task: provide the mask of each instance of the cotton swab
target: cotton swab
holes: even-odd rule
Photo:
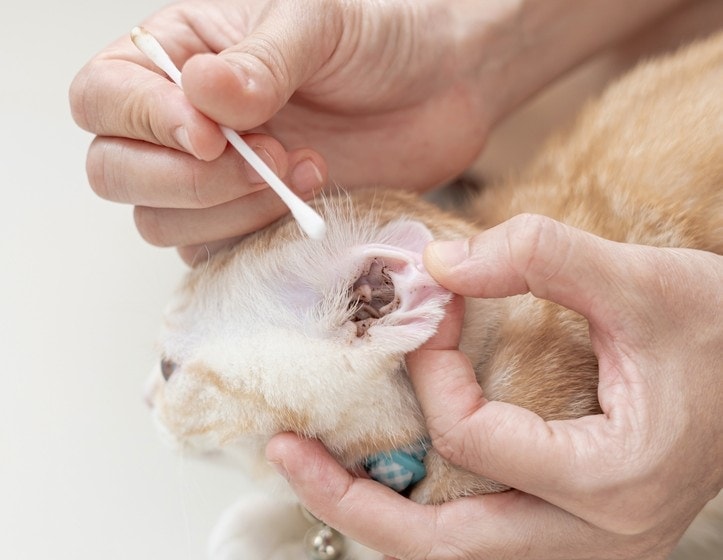
[[[326,232],[326,225],[320,215],[288,188],[285,184],[269,167],[248,145],[237,132],[223,125],[219,125],[220,130],[228,141],[245,160],[250,164],[278,195],[289,209],[303,231],[311,238],[317,240],[323,239]],[[151,60],[156,66],[167,74],[172,81],[182,88],[181,73],[172,61],[167,53],[154,36],[142,27],[136,27],[131,30],[130,36],[133,42],[139,50]]]

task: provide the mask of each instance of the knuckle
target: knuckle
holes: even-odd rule
[[[157,91],[151,87],[138,87],[121,97],[117,87],[109,83],[107,61],[99,58],[89,61],[76,75],[69,88],[69,100],[72,118],[83,129],[100,135],[119,136],[149,140],[162,145],[175,145],[171,133],[164,124],[164,120],[158,108],[162,110],[169,105],[169,100],[164,97],[163,92]]]
[[[530,270],[538,253],[540,245],[545,239],[550,237],[551,220],[541,215],[524,213],[513,217],[508,223],[506,240],[511,262],[522,276]]]
[[[511,264],[521,278],[525,278],[528,286],[540,288],[557,276],[568,260],[571,248],[571,240],[566,227],[554,220],[545,216],[525,213],[514,217],[508,223],[506,234],[507,248]]]
[[[454,427],[443,432],[436,432],[431,434],[432,446],[442,458],[454,464],[458,464],[459,458],[458,442],[454,436],[450,435],[454,431]]]
[[[155,246],[164,247],[172,246],[164,222],[161,218],[157,209],[143,206],[136,206],[134,209],[134,218],[137,229],[144,240],[150,244]]]
[[[190,198],[189,203],[193,208],[208,208],[227,201],[220,193],[216,185],[219,180],[211,170],[212,166],[193,160],[185,159],[185,176],[182,180],[184,185],[188,185],[187,191]]]
[[[176,146],[177,144],[164,117],[166,113],[172,114],[175,109],[173,105],[175,100],[170,100],[165,96],[163,91],[159,91],[151,87],[140,87],[124,98],[118,109],[109,114],[109,118],[117,118],[122,115],[122,121],[115,125],[107,123],[107,130],[119,130],[121,134],[131,138],[145,140],[163,146]]]
[[[85,89],[84,85],[85,79],[85,74],[84,70],[81,70],[71,83],[68,94],[72,118],[78,126],[85,130],[88,130],[88,120],[85,109],[85,98],[84,93]]]
[[[190,178],[189,178],[193,200],[193,205],[197,208],[207,208],[213,206],[215,203],[212,196],[209,195],[209,189],[204,188],[204,184],[199,180],[197,175],[192,168],[189,172]]]
[[[190,157],[178,157],[177,152],[174,156],[172,175],[167,175],[166,180],[167,185],[173,188],[178,194],[179,202],[184,208],[205,209],[233,200],[234,179],[230,180],[228,167],[223,161],[207,162],[202,162]]]
[[[147,102],[150,92],[144,92],[140,95],[137,93],[128,96],[125,100],[121,113],[128,115],[128,119],[126,120],[127,132],[131,138],[148,138],[158,144],[163,144],[160,137],[159,132],[154,125],[153,113],[150,108]]]
[[[88,150],[86,161],[86,172],[90,186],[94,193],[101,198],[108,200],[120,200],[117,191],[119,187],[117,180],[118,178],[113,170],[112,158],[108,152],[109,148],[108,143],[102,138],[95,138]]]
[[[247,53],[253,57],[254,62],[267,72],[276,86],[275,91],[275,95],[279,97],[278,102],[283,102],[282,96],[286,96],[288,86],[291,82],[292,74],[290,66],[282,54],[282,51],[277,44],[276,39],[269,34],[260,31],[254,36],[254,41],[249,47]]]
[[[456,420],[453,424],[448,425],[442,430],[432,430],[431,427],[434,426],[434,422],[429,422],[430,428],[430,436],[432,440],[433,447],[442,458],[454,465],[467,466],[471,458],[479,455],[479,443],[476,439],[475,434],[471,433],[465,425],[466,418]]]
[[[91,132],[95,130],[94,121],[98,111],[92,111],[91,100],[94,98],[93,93],[92,82],[90,78],[93,72],[94,60],[84,66],[73,79],[70,85],[68,94],[72,118],[80,128]]]
[[[91,188],[96,195],[107,200],[111,198],[109,188],[106,179],[105,168],[106,164],[105,159],[105,148],[95,140],[89,148],[86,159],[86,174]]]

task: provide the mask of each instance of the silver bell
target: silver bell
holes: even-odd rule
[[[307,532],[304,538],[304,544],[306,553],[309,560],[341,560],[344,552],[344,537],[337,531],[323,523],[320,522],[311,527]]]

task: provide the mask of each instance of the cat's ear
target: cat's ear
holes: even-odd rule
[[[405,353],[414,350],[433,335],[444,314],[444,307],[451,297],[450,293],[435,282],[423,267],[422,256],[423,249],[432,239],[432,235],[423,223],[409,220],[395,220],[378,231],[376,238],[379,242],[361,245],[353,248],[350,256],[358,271],[350,291],[352,302],[351,307],[356,311],[352,320],[356,326],[357,337],[362,344],[369,343],[388,352]]]
[[[428,243],[433,240],[433,236],[427,227],[422,223],[417,221],[405,219],[401,219],[392,221],[378,231],[379,242],[401,248],[411,252],[421,254]]]

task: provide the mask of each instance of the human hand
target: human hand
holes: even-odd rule
[[[301,440],[287,433],[276,437],[267,447],[267,458],[285,473],[296,493],[311,512],[353,539],[398,558],[527,558],[544,559],[664,558],[700,509],[723,486],[723,427],[720,418],[723,325],[720,320],[723,257],[709,253],[684,249],[663,249],[613,243],[539,216],[520,216],[464,242],[429,246],[424,263],[436,280],[452,291],[474,297],[499,297],[528,292],[571,308],[587,318],[600,372],[598,396],[604,414],[572,420],[546,422],[528,411],[503,403],[485,401],[466,357],[457,350],[462,312],[457,299],[436,336],[408,359],[408,370],[425,415],[435,449],[452,463],[518,489],[507,493],[465,498],[437,506],[418,505],[369,480],[355,479],[334,461],[318,442]]]
[[[191,245],[243,235],[277,218],[287,210],[229,148],[212,120],[239,130],[254,132],[245,139],[299,194],[307,199],[326,182],[328,161],[333,178],[347,188],[373,183],[402,184],[409,188],[430,187],[462,169],[481,150],[487,120],[473,90],[471,72],[455,39],[455,22],[441,2],[377,3],[324,0],[303,2],[189,0],[170,5],[143,23],[159,40],[183,71],[184,92],[159,74],[126,37],[119,40],[95,57],[77,76],[70,91],[74,117],[82,127],[98,135],[89,150],[87,167],[91,184],[99,196],[136,205],[137,226],[146,239],[157,245]],[[451,155],[442,153],[444,145],[464,146]],[[192,247],[184,252],[189,259],[196,251]]]
[[[143,237],[155,245],[187,247],[180,252],[190,262],[201,244],[211,252],[240,236],[260,228],[286,213],[286,207],[226,143],[215,122],[248,133],[245,140],[304,199],[331,179],[346,189],[377,184],[417,190],[430,188],[458,174],[478,155],[493,124],[534,92],[582,60],[660,15],[681,0],[638,1],[631,3],[570,3],[564,0],[541,3],[471,2],[464,0],[424,0],[412,2],[366,2],[362,0],[186,0],[169,5],[143,23],[182,68],[183,92],[158,72],[125,36],[101,52],[80,71],[70,88],[71,109],[77,124],[97,135],[88,152],[87,169],[91,186],[101,197],[136,205],[136,224]]]

